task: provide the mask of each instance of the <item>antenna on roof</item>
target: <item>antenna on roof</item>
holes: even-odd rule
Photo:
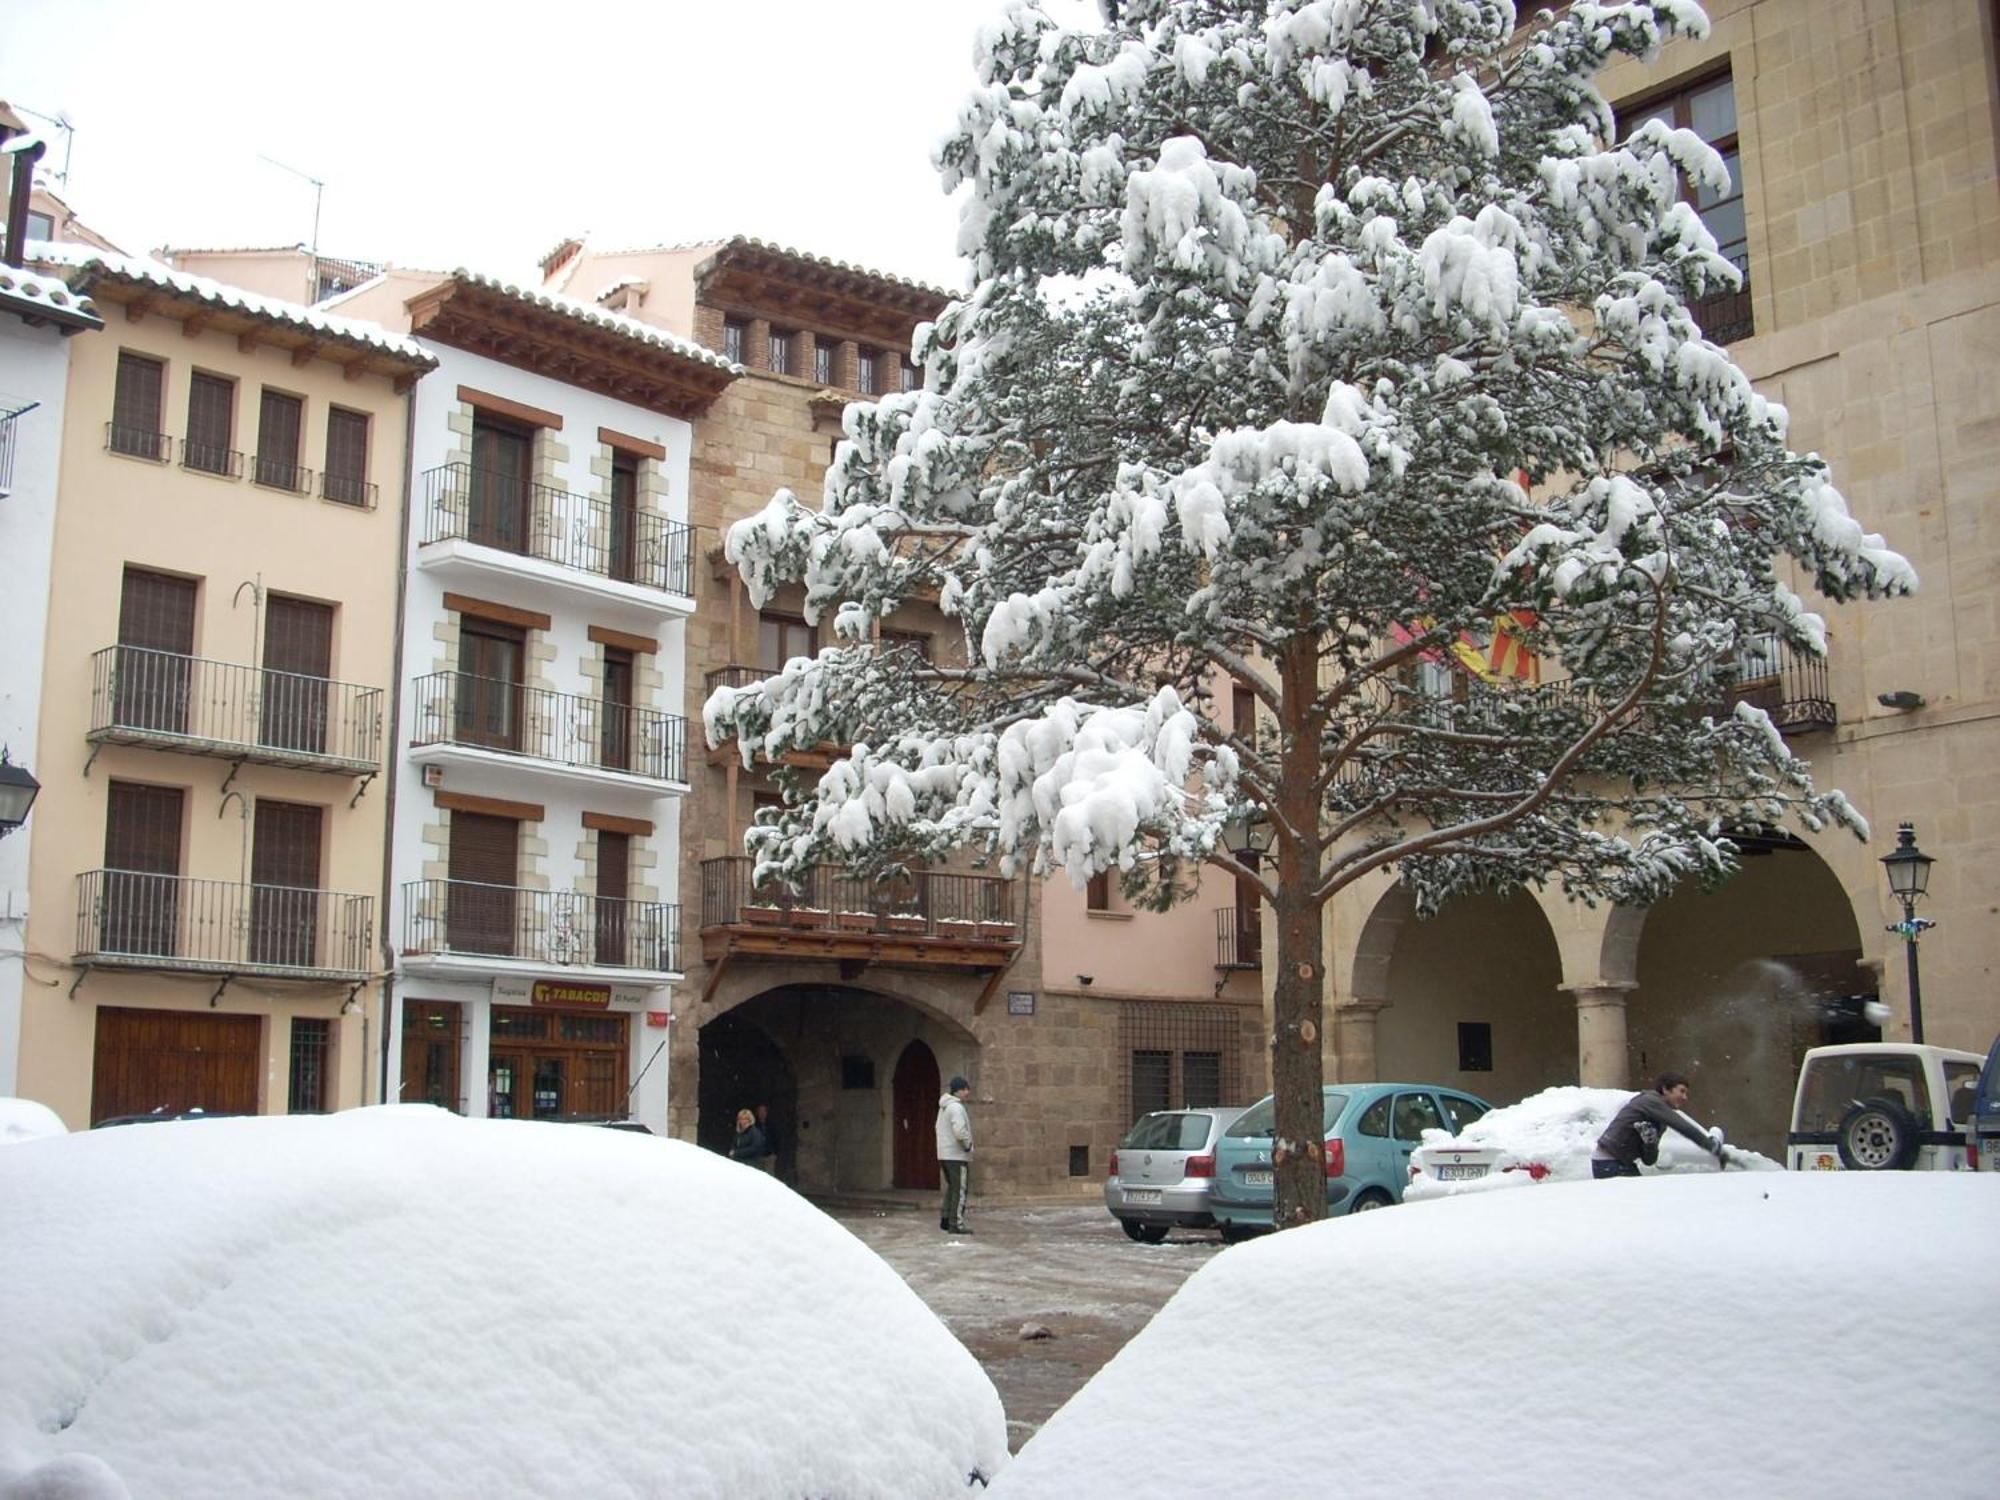
[[[311,254],[317,257],[317,251],[321,206],[325,182],[308,173],[260,153],[259,159],[310,183],[315,188],[315,202],[311,242],[309,248]]]
[[[46,123],[63,133],[63,165],[59,171],[54,171],[49,174],[67,190],[75,127],[64,110],[49,114],[15,102],[10,107]]]

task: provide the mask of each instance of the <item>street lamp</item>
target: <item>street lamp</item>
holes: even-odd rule
[[[39,790],[39,783],[27,769],[10,763],[6,748],[0,746],[0,838],[22,827]]]
[[[1915,916],[1915,902],[1926,895],[1929,872],[1935,861],[1915,845],[1913,824],[1905,822],[1900,825],[1897,848],[1881,860],[1887,871],[1892,893],[1902,902],[1903,921],[1887,925],[1886,930],[1904,937],[1906,945],[1912,1040],[1920,1045],[1924,1041],[1921,1007],[1918,942],[1922,932],[1936,925],[1933,921]]]
[[[1231,853],[1237,855],[1244,864],[1254,869],[1273,846],[1275,839],[1275,828],[1266,811],[1260,808],[1251,810],[1244,815],[1230,820],[1224,827],[1224,845]]]

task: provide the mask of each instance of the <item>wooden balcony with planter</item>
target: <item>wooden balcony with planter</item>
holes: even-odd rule
[[[735,960],[829,960],[839,964],[843,979],[851,979],[871,965],[988,972],[993,985],[1018,954],[1026,936],[1020,883],[995,876],[950,872],[910,872],[886,881],[854,876],[834,866],[816,866],[795,889],[773,881],[759,887],[753,880],[755,861],[741,855],[704,860],[701,940],[711,967],[705,994],[713,992],[723,971]]]

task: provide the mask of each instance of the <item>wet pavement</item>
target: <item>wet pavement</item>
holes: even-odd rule
[[[945,1235],[937,1227],[935,1194],[903,1202],[828,1204],[826,1210],[889,1262],[981,1363],[1000,1394],[1009,1422],[1010,1448],[1015,1450],[1130,1339],[1191,1275],[1222,1247],[1214,1233],[1177,1232],[1155,1247],[1130,1241],[1102,1205],[985,1206],[975,1198],[969,1214],[970,1236]],[[1022,1337],[1033,1325],[1047,1336]]]

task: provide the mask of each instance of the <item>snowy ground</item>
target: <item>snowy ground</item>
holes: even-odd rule
[[[0,1500],[442,1496],[902,1497],[964,1495],[970,1473],[1006,1462],[1001,1403],[975,1361],[893,1272],[837,1224],[770,1178],[683,1143],[577,1125],[465,1120],[421,1106],[328,1115],[154,1123],[14,1143],[0,1159]]]
[[[934,1196],[918,1200],[917,1211],[852,1208],[833,1209],[842,1224],[889,1262],[980,1362],[998,1390],[1007,1415],[1010,1446],[1017,1449],[1152,1317],[1153,1313],[1222,1248],[1215,1233],[1176,1232],[1160,1246],[1130,1242],[1101,1203],[1040,1207],[988,1206],[975,1199],[970,1218],[975,1234],[957,1238],[938,1231]],[[1047,1329],[1048,1338],[1022,1338],[1027,1327]]]

